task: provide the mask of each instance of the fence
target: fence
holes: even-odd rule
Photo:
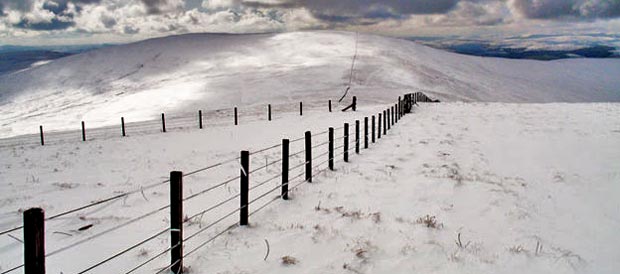
[[[134,191],[120,194],[50,216],[46,218],[42,208],[31,208],[23,213],[23,225],[0,232],[0,236],[23,229],[24,262],[0,273],[5,274],[22,269],[27,274],[41,274],[46,272],[46,259],[66,252],[162,212],[169,210],[169,225],[153,233],[148,237],[124,247],[113,253],[90,263],[75,273],[88,273],[112,265],[112,262],[146,244],[157,245],[156,240],[166,237],[169,241],[169,246],[149,257],[116,273],[133,273],[151,264],[161,263],[167,253],[170,261],[163,267],[159,267],[157,273],[169,271],[173,273],[184,273],[183,261],[214,240],[239,226],[247,226],[252,216],[277,200],[288,200],[290,194],[303,184],[311,183],[318,174],[335,169],[335,162],[341,159],[346,163],[350,160],[350,154],[360,154],[361,148],[368,149],[369,145],[382,139],[399,120],[408,113],[417,102],[436,102],[422,93],[406,94],[393,105],[372,116],[363,118],[363,129],[359,119],[354,121],[355,127],[354,135],[349,134],[353,123],[345,123],[339,128],[330,127],[325,131],[317,133],[305,132],[304,137],[291,140],[286,138],[279,143],[253,152],[241,151],[239,157],[220,162],[191,172],[171,171],[169,179],[146,186]],[[145,195],[143,191],[165,186],[169,186],[169,203],[151,210],[84,238],[48,252],[45,245],[45,224],[49,221],[91,208],[103,205],[138,194]],[[239,173],[186,196],[184,189],[190,177],[209,173],[210,178],[215,178],[216,169],[232,164]],[[203,203],[193,213],[187,210],[201,197],[207,201],[219,200],[207,208],[201,207]],[[263,164],[254,160],[263,154],[281,155],[278,159]],[[213,221],[202,226],[201,219],[209,213]],[[230,184],[236,181],[240,183],[232,192]],[[196,222],[201,223],[197,228],[190,225]],[[202,195],[210,195],[207,200]],[[233,219],[236,214],[239,218]]]
[[[268,104],[264,106],[250,106],[245,109],[245,113],[237,107],[232,107],[228,109],[198,110],[193,113],[179,113],[171,115],[164,113],[159,114],[157,119],[135,122],[128,122],[128,117],[119,117],[119,125],[89,128],[88,121],[81,121],[79,130],[67,130],[61,131],[51,130],[44,125],[38,127],[38,133],[0,139],[0,148],[5,147],[31,145],[41,145],[60,144],[68,142],[82,141],[83,142],[98,139],[106,139],[124,137],[131,135],[154,133],[165,133],[172,130],[203,129],[208,125],[227,125],[231,124],[238,125],[245,121],[250,121],[257,118],[272,121],[277,112],[281,116],[285,113],[298,112],[299,116],[303,116],[303,101],[298,104]],[[311,103],[326,106],[327,111],[332,112],[332,100]]]

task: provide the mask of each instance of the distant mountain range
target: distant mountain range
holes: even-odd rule
[[[98,45],[81,45],[59,46],[26,46],[0,45],[0,75],[14,72],[29,68],[41,62],[54,60],[60,58],[83,52],[108,46],[110,44],[102,44]]]
[[[422,37],[413,37],[408,39],[432,47],[462,54],[485,57],[494,57],[514,59],[553,60],[573,58],[620,58],[620,53],[618,48],[612,46],[595,44],[591,45],[583,45],[564,48],[558,48],[554,45],[540,46],[533,48],[514,45],[509,42],[504,43],[496,42],[469,40],[463,40],[457,39],[453,40],[447,39],[438,39]]]

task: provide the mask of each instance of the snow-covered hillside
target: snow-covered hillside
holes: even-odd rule
[[[344,32],[325,31],[246,35],[208,34],[192,34],[148,40],[137,43],[107,48],[56,60],[47,64],[9,75],[0,77],[0,137],[4,137],[36,132],[40,123],[51,129],[75,129],[83,119],[91,126],[115,125],[121,116],[136,121],[155,118],[160,112],[193,112],[199,109],[231,108],[234,104],[246,108],[263,106],[268,103],[282,104],[303,99],[309,104],[340,98],[351,78],[352,59],[355,61],[350,94],[359,96],[363,103],[386,102],[407,91],[420,90],[444,100],[519,102],[573,102],[620,101],[619,83],[620,61],[612,59],[574,59],[549,62],[472,57],[445,52],[404,40]]]

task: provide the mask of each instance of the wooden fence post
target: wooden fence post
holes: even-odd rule
[[[394,121],[394,118],[390,112],[390,108],[389,108],[386,110],[388,114],[388,130],[392,129],[392,121]]]
[[[377,130],[377,138],[379,139],[381,138],[382,126],[382,113],[378,113],[378,119],[377,123],[378,121]]]
[[[249,197],[249,151],[241,151],[241,159],[240,182],[240,226],[247,226],[249,223],[248,219],[249,213],[249,203],[248,205]]]
[[[198,114],[199,122],[199,129],[203,129],[203,121],[202,110],[199,110]]]
[[[328,137],[328,143],[329,141],[328,148],[328,165],[329,169],[333,171],[334,169],[334,128],[332,127],[329,128]]]
[[[289,139],[283,139],[282,142],[282,180],[281,195],[283,200],[288,200],[288,196],[289,172],[289,151],[290,143]]]
[[[353,96],[352,109],[354,111],[356,111],[357,107],[357,97],[355,96]]]
[[[162,126],[162,130],[165,134],[166,130],[165,117],[165,114],[163,113],[161,113]]]
[[[238,125],[238,108],[236,107],[234,107],[234,125]]]
[[[23,230],[24,260],[24,274],[45,274],[46,271],[45,266],[45,234],[44,211],[40,208],[31,208],[23,212],[23,218],[24,225]]]
[[[328,106],[329,112],[332,112],[332,102],[330,99],[328,102]]]
[[[305,132],[305,161],[306,159],[305,166],[305,170],[306,174],[305,178],[307,182],[311,183],[312,181],[312,136],[310,131],[306,131],[308,132]]]
[[[356,129],[355,127],[355,150],[356,154],[359,154],[360,140],[360,121],[358,120],[356,120],[355,125]]]
[[[124,117],[121,117],[121,122],[122,136],[125,137],[126,135],[125,122]]]
[[[179,171],[172,171],[170,174],[170,220],[171,228],[170,226],[171,238],[171,266],[170,270],[174,273],[182,273],[183,265],[183,183],[182,181],[183,173]]]
[[[81,122],[82,134],[82,140],[85,141],[86,141],[86,135],[85,126],[85,122],[83,121]]]
[[[369,137],[368,138],[369,132],[369,125],[368,121],[369,121],[368,117],[365,117],[364,120],[364,149],[368,149]]]
[[[271,104],[268,104],[268,121],[272,121],[272,111]]]
[[[390,109],[391,113],[391,125],[392,127],[395,123],[394,111],[394,107],[392,105]]]
[[[387,133],[387,128],[388,124],[387,113],[384,109],[383,111],[383,135],[386,135]]]
[[[375,133],[376,121],[375,123],[376,118],[373,114],[372,118],[371,129],[371,137],[372,143],[375,143]]]
[[[402,99],[400,95],[398,98],[398,112],[399,120],[402,116]]]
[[[350,124],[346,123],[344,125],[344,145],[343,143],[344,150],[343,154],[344,162],[348,162],[350,160],[348,159],[349,153],[348,155],[349,147],[349,125]]]
[[[44,146],[44,137],[43,128],[41,124],[40,127],[40,135],[41,145]]]
[[[300,116],[303,116],[303,102],[300,102],[299,105],[299,110]]]

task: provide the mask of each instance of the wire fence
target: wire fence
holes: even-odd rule
[[[308,132],[305,137],[288,141],[296,150],[285,155],[283,144],[276,144],[233,158],[182,174],[179,180],[197,175],[212,174],[215,169],[229,166],[226,170],[237,170],[240,175],[231,175],[227,172],[229,177],[187,195],[183,195],[176,203],[181,204],[181,214],[185,214],[178,229],[170,219],[168,228],[160,229],[143,239],[120,248],[115,252],[88,264],[75,273],[88,273],[108,265],[131,252],[147,244],[163,238],[169,233],[189,232],[188,236],[180,237],[177,243],[170,241],[170,246],[119,273],[133,273],[149,265],[160,262],[164,255],[175,252],[181,246],[188,244],[191,248],[166,266],[157,268],[159,273],[171,270],[182,271],[182,259],[191,256],[208,244],[242,224],[242,220],[256,214],[276,201],[287,198],[288,194],[318,175],[333,169],[334,162],[341,161],[348,162],[348,154],[359,153],[362,141],[368,142],[370,133],[374,143],[376,132],[386,131],[388,124],[372,123],[372,134],[366,123],[362,133],[357,127],[353,133],[351,129],[356,123],[348,123],[349,129],[344,126],[312,134]],[[30,257],[25,255],[24,263],[4,270],[0,274],[7,274],[23,268],[27,264],[43,261],[47,258],[61,255],[67,251],[92,242],[97,239],[141,222],[164,211],[174,214],[171,205],[176,204],[171,195],[171,201],[154,209],[123,221],[46,253]],[[135,190],[105,198],[93,203],[76,207],[45,218],[41,218],[41,222],[47,222],[91,208],[104,205],[140,193],[143,197],[146,190],[177,183],[171,173],[171,178]],[[410,110],[416,99],[415,95],[408,94],[394,106],[396,110],[387,121],[393,125]],[[0,236],[16,231],[25,229],[24,224],[0,232]],[[275,160],[262,162],[260,155],[270,156]],[[239,188],[230,184],[238,180],[242,183]],[[236,214],[240,214],[240,220],[232,219]],[[206,200],[213,205],[204,208]],[[248,183],[247,190],[243,188],[244,180]],[[250,207],[257,207],[248,214]],[[242,201],[237,206],[233,201]],[[189,211],[183,213],[185,205]],[[258,167],[250,170],[249,165]],[[41,238],[38,244],[45,244]],[[33,247],[25,245],[26,250]],[[199,182],[203,178],[194,178]],[[274,167],[281,163],[281,168]],[[288,179],[290,173],[295,175]]]

